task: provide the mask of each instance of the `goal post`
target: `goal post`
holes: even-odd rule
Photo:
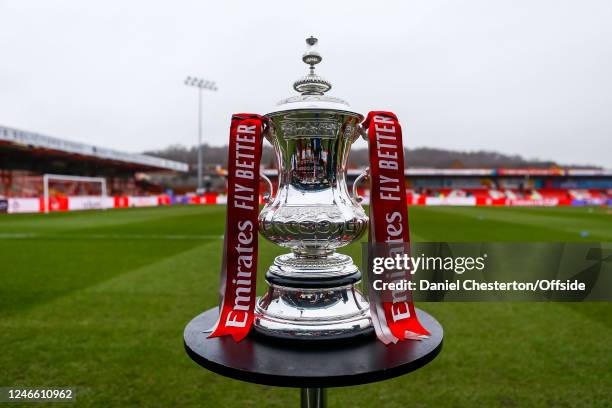
[[[76,183],[93,183],[100,184],[100,199],[101,199],[107,197],[107,188],[106,179],[103,177],[97,177],[75,176],[70,175],[48,174],[43,174],[43,184],[44,212],[47,213],[50,211],[50,190],[49,186],[52,181],[67,183],[73,182]],[[103,208],[102,204],[100,200],[99,206]]]

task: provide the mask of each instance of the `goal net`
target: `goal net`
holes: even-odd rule
[[[97,209],[106,208],[113,205],[108,203],[106,179],[102,177],[89,177],[53,174],[44,174],[43,179],[44,210],[46,214],[51,211],[62,211],[84,209]]]

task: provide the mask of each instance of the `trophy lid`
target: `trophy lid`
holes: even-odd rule
[[[309,65],[309,73],[294,82],[293,87],[300,95],[293,96],[279,101],[276,106],[267,116],[275,115],[284,112],[298,110],[327,110],[340,111],[355,115],[363,118],[362,115],[352,110],[349,104],[342,99],[324,94],[332,88],[331,83],[322,77],[315,73],[315,66],[322,61],[322,57],[317,50],[318,39],[312,36],[306,39],[307,47],[306,51],[302,57],[302,61]]]

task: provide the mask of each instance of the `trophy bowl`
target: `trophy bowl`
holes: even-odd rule
[[[346,101],[325,95],[332,85],[313,71],[322,58],[315,48],[317,40],[312,37],[307,40],[308,48],[302,60],[311,66],[309,74],[294,83],[294,89],[301,94],[283,100],[267,115],[268,125],[265,136],[274,147],[278,169],[278,187],[274,197],[268,200],[259,216],[259,231],[265,238],[291,252],[277,257],[265,275],[269,286],[265,295],[259,299],[256,306],[254,326],[259,333],[274,337],[311,340],[343,338],[372,333],[372,327],[368,304],[356,286],[361,281],[361,272],[349,256],[336,253],[336,249],[347,245],[359,239],[368,228],[368,218],[355,195],[349,192],[346,179],[347,163],[351,145],[360,135],[363,115],[352,111]]]

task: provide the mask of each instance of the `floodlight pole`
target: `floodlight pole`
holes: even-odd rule
[[[198,163],[197,174],[197,187],[198,191],[202,190],[203,165],[202,148],[202,90],[206,89],[212,91],[218,91],[215,82],[201,79],[200,78],[188,76],[185,81],[185,85],[196,87],[198,90],[198,135],[197,158]]]
[[[198,138],[197,161],[197,188],[200,192],[202,188],[202,181],[203,171],[202,167],[203,165],[202,161],[203,157],[202,150],[202,104],[202,88],[198,88]]]

